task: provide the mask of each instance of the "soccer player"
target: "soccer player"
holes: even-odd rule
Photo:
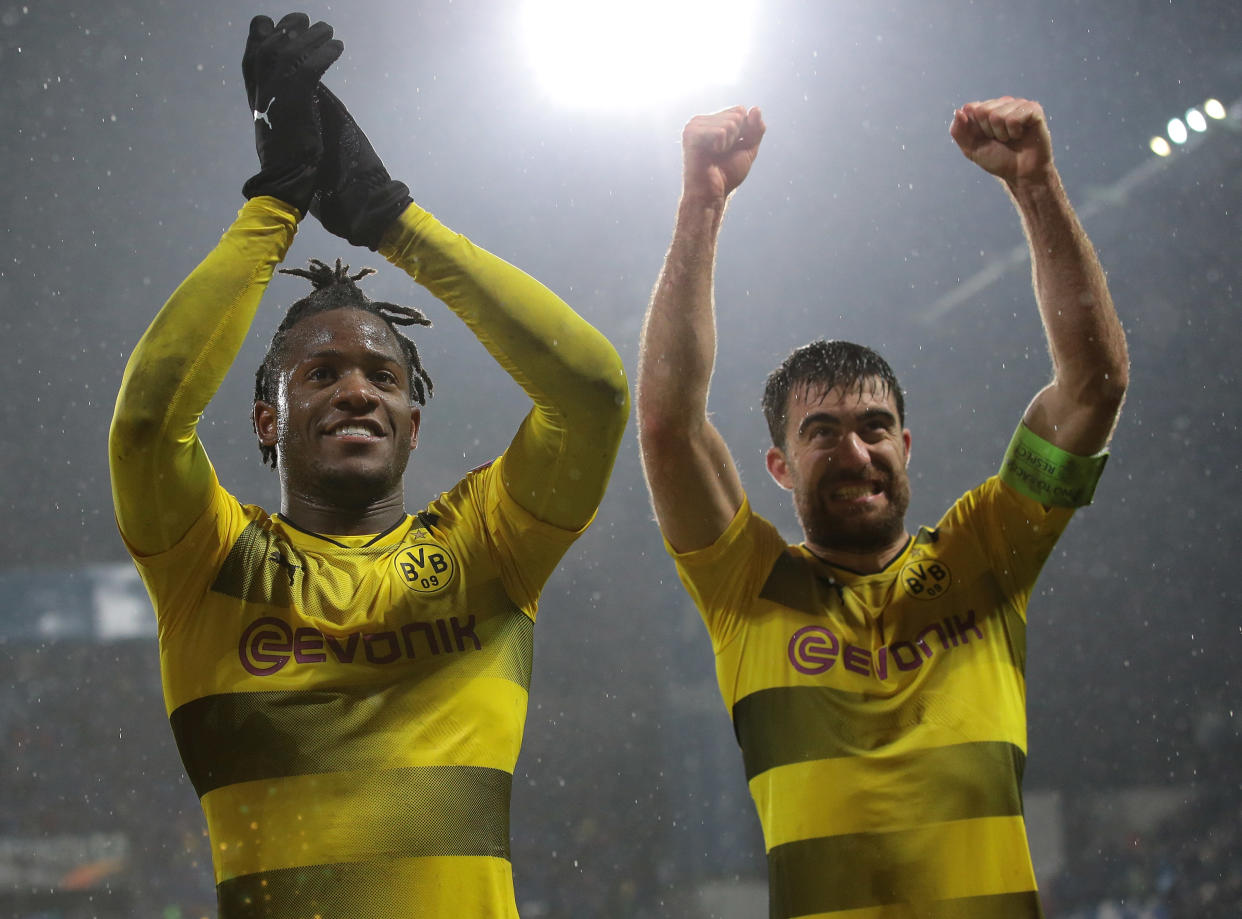
[[[165,701],[179,750],[207,818],[221,917],[333,918],[516,917],[508,828],[511,781],[524,727],[532,662],[532,633],[540,590],[564,552],[591,521],[605,488],[628,414],[627,388],[619,356],[604,338],[541,284],[438,223],[391,177],[341,102],[318,82],[342,49],[329,26],[292,14],[275,25],[265,16],[254,19],[242,64],[256,129],[261,171],[244,185],[248,200],[220,242],[163,306],[127,363],[108,444],[117,521],[156,607]],[[197,434],[197,422],[239,351],[265,289],[309,208],[333,234],[381,253],[458,314],[534,403],[503,455],[415,513],[408,513],[402,480],[432,382],[401,326],[427,323],[419,311],[369,300],[345,267],[313,261],[303,272],[315,289],[289,309],[257,373],[253,420],[262,456],[274,464],[282,488],[279,514],[241,503],[220,485]]]
[[[656,515],[679,574],[708,626],[723,700],[732,718],[767,849],[771,917],[1023,919],[1042,915],[1023,822],[1020,784],[1025,758],[1025,607],[1037,574],[1075,509],[1090,501],[1126,389],[1129,368],[1125,343],[1098,261],[1062,190],[1042,109],[1036,102],[1008,97],[963,105],[949,131],[966,156],[1006,185],[1025,226],[1033,263],[1035,293],[1052,357],[1053,377],[1028,406],[997,474],[960,498],[934,527],[907,530],[910,445],[901,389],[889,365],[871,349],[843,341],[818,341],[796,349],[770,377],[762,400],[773,443],[767,453],[767,470],[792,495],[805,540],[788,546],[773,525],[752,512],[729,451],[706,411],[714,358],[713,263],[725,203],[753,166],[765,128],[759,109],[738,108],[692,118],[683,132],[683,189],[672,242],[642,332],[637,402],[641,450]]]

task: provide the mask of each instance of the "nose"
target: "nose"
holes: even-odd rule
[[[838,467],[853,468],[863,467],[869,465],[871,461],[871,456],[867,445],[856,432],[850,431],[844,435],[835,452],[835,460]]]
[[[378,401],[372,386],[365,373],[360,370],[354,370],[342,374],[339,378],[333,400],[335,405],[354,411],[365,411],[376,405]]]

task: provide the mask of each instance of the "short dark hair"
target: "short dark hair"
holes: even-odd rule
[[[266,354],[256,373],[254,402],[276,403],[280,369],[286,358],[289,331],[303,320],[318,314],[338,309],[356,309],[378,317],[386,323],[395,336],[404,356],[412,403],[425,404],[433,389],[431,378],[422,366],[416,345],[396,327],[413,325],[430,326],[431,322],[417,309],[369,299],[355,283],[363,277],[375,273],[374,269],[364,268],[354,275],[349,275],[349,266],[337,259],[334,268],[317,259],[309,259],[308,269],[280,269],[281,273],[307,278],[314,287],[313,292],[290,306],[273,336]],[[266,465],[276,466],[277,452],[275,447],[260,444],[261,457]]]
[[[825,392],[837,388],[848,391],[861,387],[867,379],[876,380],[880,392],[894,396],[899,422],[904,428],[904,395],[897,379],[889,364],[876,352],[864,346],[841,340],[826,341],[821,339],[795,349],[767,379],[762,400],[762,406],[773,444],[784,449],[790,394],[797,388],[821,387]]]

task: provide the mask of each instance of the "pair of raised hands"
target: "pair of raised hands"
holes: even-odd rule
[[[1024,184],[1043,184],[1049,180],[1053,166],[1053,148],[1043,109],[1038,102],[1006,96],[967,104],[956,110],[949,132],[963,154],[978,166],[1016,188]],[[715,113],[696,116],[686,125],[683,134],[684,197],[698,200],[723,201],[743,182],[756,158],[766,128],[759,108],[736,106]]]
[[[275,24],[268,16],[256,16],[251,23],[242,63],[246,92],[253,114],[260,171],[246,182],[242,190],[247,198],[268,194],[317,217],[326,230],[355,244],[376,250],[385,231],[411,200],[406,184],[392,179],[368,140],[341,101],[319,81],[344,50],[342,42],[333,37],[333,27],[321,21],[311,25],[305,13],[291,13]]]

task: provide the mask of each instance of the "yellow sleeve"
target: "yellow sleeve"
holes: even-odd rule
[[[298,213],[273,197],[257,197],[246,203],[217,246],[174,292],[140,340],[126,366],[110,429],[109,456],[115,513],[122,534],[133,554],[144,556],[159,553],[175,545],[209,506],[216,483],[214,473],[195,431],[204,409],[219,387],[245,339],[261,297],[294,238]]]
[[[745,614],[761,591],[774,563],[787,548],[787,544],[774,525],[753,512],[746,495],[728,527],[712,545],[687,552],[677,552],[665,539],[664,548],[673,557],[680,580],[701,614],[712,641],[714,651],[718,654],[735,639],[746,624]]]
[[[1019,492],[998,476],[992,476],[979,486],[963,495],[946,513],[939,523],[939,527],[967,527],[974,531],[979,543],[1002,590],[1025,620],[1027,603],[1038,576],[1076,510],[1071,507],[1047,507]]]
[[[588,525],[601,501],[628,417],[629,394],[621,359],[610,343],[557,296],[533,278],[440,224],[433,216],[412,204],[387,233],[379,252],[403,269],[460,317],[507,373],[521,386],[535,404],[500,461],[501,480],[515,501],[537,519],[574,532]]]

